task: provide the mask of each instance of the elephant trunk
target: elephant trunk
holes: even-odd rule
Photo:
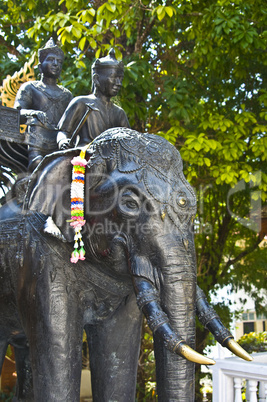
[[[214,364],[214,361],[198,353],[185,343],[187,342],[178,334],[172,329],[167,314],[161,309],[159,298],[159,294],[151,283],[144,279],[135,277],[134,280],[135,289],[137,297],[137,302],[138,306],[142,311],[147,319],[148,324],[153,333],[160,337],[163,341],[165,346],[168,350],[181,356],[192,362],[195,362],[201,364]]]
[[[216,312],[209,304],[207,300],[203,291],[197,286],[196,297],[196,312],[199,319],[202,325],[206,327],[214,336],[217,341],[223,346],[228,348],[232,352],[243,359],[248,361],[252,361],[253,359],[233,338],[233,336],[229,330],[225,328]]]
[[[194,402],[194,375],[195,369],[194,362],[205,364],[214,364],[214,361],[203,356],[194,351],[195,341],[195,278],[188,276],[188,272],[184,276],[185,269],[180,266],[169,266],[163,269],[164,280],[163,287],[160,295],[152,283],[144,278],[135,276],[134,281],[138,304],[147,318],[149,324],[153,332],[156,363],[157,391],[159,401],[165,402],[169,401],[190,402]]]
[[[146,317],[153,332],[156,364],[157,390],[158,400],[162,402],[172,401],[189,402],[194,402],[195,367],[194,362],[202,364],[214,364],[214,361],[199,354],[193,350],[195,346],[195,311],[196,277],[192,261],[183,253],[183,247],[181,243],[181,254],[178,260],[176,256],[177,248],[171,246],[171,241],[169,237],[165,257],[162,261],[164,264],[159,271],[153,266],[148,258],[132,254],[130,261],[130,267],[133,277],[134,286],[139,307]],[[165,238],[161,238],[162,245]]]

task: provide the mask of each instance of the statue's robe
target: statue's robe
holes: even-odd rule
[[[79,125],[87,111],[87,107],[91,107],[92,109],[85,122],[78,133],[79,137],[77,145],[82,146],[87,144],[107,129],[115,127],[123,127],[130,128],[128,119],[124,110],[110,101],[106,102],[92,94],[88,96],[80,96],[75,98],[71,101],[59,123],[59,131],[64,132],[70,139],[73,133]]]

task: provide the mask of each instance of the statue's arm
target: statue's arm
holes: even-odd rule
[[[131,128],[126,114],[124,110],[122,109],[121,108],[119,119],[120,125],[118,126],[129,128]]]
[[[30,82],[27,82],[21,86],[17,93],[14,105],[14,109],[15,108],[20,110],[20,123],[22,124],[26,124],[28,119],[31,117],[35,117],[43,124],[45,124],[46,120],[46,113],[40,110],[37,110],[33,109],[33,92],[32,87]]]
[[[84,109],[84,103],[80,101],[75,97],[69,104],[61,118],[58,124],[57,142],[59,149],[64,149],[67,145],[74,131],[82,118],[82,113]]]

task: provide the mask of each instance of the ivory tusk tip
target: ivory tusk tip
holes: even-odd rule
[[[252,356],[247,353],[234,339],[230,338],[228,340],[227,338],[226,344],[225,346],[232,352],[237,356],[247,361],[251,361],[253,360]]]
[[[181,345],[181,346],[178,353],[186,359],[195,363],[206,365],[214,365],[215,363],[215,361],[211,359],[200,354],[187,345]]]

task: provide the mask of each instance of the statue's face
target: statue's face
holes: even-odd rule
[[[96,85],[99,91],[104,95],[108,97],[113,97],[117,95],[122,85],[123,77],[124,74],[122,69],[110,68],[104,68],[97,72],[97,80]]]
[[[63,58],[56,54],[51,52],[52,53],[49,53],[41,64],[40,69],[44,76],[48,78],[59,78],[59,77],[61,73],[63,61]]]

